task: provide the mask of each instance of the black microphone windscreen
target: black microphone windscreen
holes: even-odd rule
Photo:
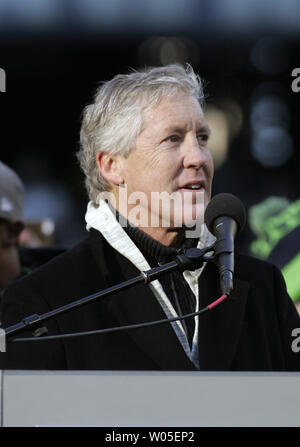
[[[237,232],[240,232],[245,224],[246,220],[246,214],[244,206],[240,199],[233,195],[228,193],[222,193],[213,197],[209,203],[206,209],[204,219],[206,225],[211,233],[213,233],[213,224],[215,220],[219,217],[224,216],[228,216],[234,219],[238,225],[238,229]]]

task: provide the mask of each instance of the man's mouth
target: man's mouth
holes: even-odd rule
[[[177,191],[204,191],[205,189],[203,183],[204,182],[190,182],[192,183],[187,183],[182,186],[178,187]]]

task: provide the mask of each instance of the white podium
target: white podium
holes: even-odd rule
[[[44,426],[115,427],[295,427],[300,427],[300,373],[240,373],[178,372],[70,371],[66,372],[50,371],[0,371],[1,377],[0,393],[1,397],[1,426],[6,427]]]

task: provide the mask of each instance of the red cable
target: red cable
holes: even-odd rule
[[[225,294],[224,293],[221,297],[214,301],[209,305],[206,307],[210,310],[211,310],[219,304],[229,296]]]

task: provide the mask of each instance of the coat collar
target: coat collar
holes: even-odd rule
[[[195,370],[195,367],[184,351],[172,327],[168,323],[161,325],[132,330],[128,330],[127,333],[140,349],[152,359],[157,365],[157,369],[168,370]],[[166,316],[161,306],[158,302],[151,289],[148,285],[142,283],[131,288],[117,293],[111,296],[108,302],[108,308],[120,326],[165,319]],[[99,272],[105,279],[106,286],[109,287],[139,275],[139,270],[121,254],[111,248],[105,239],[95,230],[90,230],[90,241],[93,254]],[[113,269],[107,267],[113,265]]]

